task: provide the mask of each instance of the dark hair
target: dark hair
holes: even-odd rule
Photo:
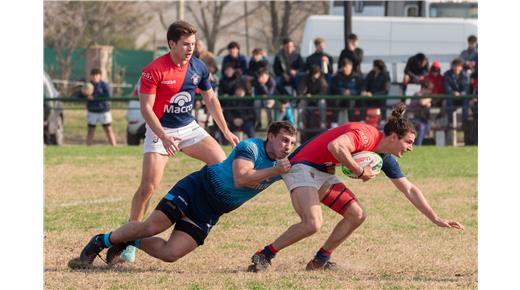
[[[309,75],[311,76],[319,72],[321,73],[321,69],[320,66],[316,65],[312,65],[310,69],[309,70]]]
[[[290,38],[284,38],[282,42],[284,46],[285,45],[289,43],[289,42],[293,42],[294,41]]]
[[[91,76],[96,75],[101,75],[102,73],[100,69],[98,68],[93,68],[90,72],[90,74]]]
[[[240,47],[238,43],[234,41],[230,42],[227,46],[227,49],[230,50],[234,48],[238,48],[236,49],[240,50]]]
[[[262,48],[255,48],[254,50],[253,48],[252,55],[261,55],[259,54],[263,55],[264,52]]]
[[[422,61],[427,60],[426,55],[422,53],[417,53],[415,56],[415,58],[420,62],[424,62]]]
[[[351,40],[355,41],[359,39],[358,38],[356,34],[352,33],[348,35],[347,40]]]
[[[265,67],[261,67],[261,69],[260,67],[256,73],[257,77],[261,76],[263,74],[268,74],[269,76],[269,70]]]
[[[379,59],[377,59],[373,61],[373,66],[377,67],[381,72],[382,72],[386,71],[386,66],[383,60]]]
[[[224,71],[228,69],[229,68],[235,69],[234,65],[232,64],[234,63],[229,62],[225,64],[224,65],[222,69],[222,71]]]
[[[422,89],[434,88],[433,87],[434,85],[432,81],[428,80],[425,80],[420,82],[421,88]]]
[[[183,36],[189,36],[195,34],[196,34],[197,30],[194,26],[189,23],[185,21],[180,20],[172,23],[169,27],[167,32],[167,36],[168,46],[171,48],[169,44],[170,39],[171,40],[175,42],[176,42]]]
[[[404,114],[406,107],[405,103],[399,103],[394,107],[388,120],[383,129],[385,136],[388,136],[395,132],[399,139],[403,138],[406,134],[410,133],[417,134],[414,126],[412,122],[407,119]]]
[[[320,44],[325,42],[325,40],[323,38],[319,37],[318,37],[314,39],[314,43],[316,46]]]
[[[290,134],[292,135],[296,135],[296,130],[295,128],[290,122],[286,121],[278,121],[270,124],[268,129],[267,134],[271,133],[276,136],[281,130],[285,130],[286,131]]]
[[[454,66],[464,66],[464,60],[460,58],[455,58],[451,63],[452,68]]]
[[[467,38],[467,42],[472,43],[478,42],[477,41],[477,37],[475,35],[471,35]]]

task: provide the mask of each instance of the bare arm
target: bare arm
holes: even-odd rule
[[[276,166],[259,170],[255,170],[253,162],[248,160],[238,158],[233,161],[233,175],[236,187],[244,187],[246,186],[251,187],[256,185],[260,182],[269,178],[288,172],[291,166],[287,158],[282,159],[277,162]]]
[[[214,92],[213,89],[210,89],[206,91],[201,91],[201,94],[205,103],[209,113],[213,118],[224,135],[224,136],[230,143],[234,148],[238,144],[239,138],[230,131],[227,125],[224,117],[222,112],[222,108],[219,101]]]
[[[366,181],[376,176],[374,175],[370,166],[363,168],[358,165],[355,161],[352,156],[352,152],[354,151],[354,146],[349,137],[345,134],[341,135],[329,143],[327,147],[330,153],[341,163],[351,170],[364,181]]]
[[[179,150],[176,140],[179,139],[172,136],[168,136],[162,126],[159,120],[153,111],[153,103],[154,105],[156,94],[140,94],[140,110],[143,117],[148,126],[150,127],[154,134],[158,136],[161,140],[166,150],[169,155],[174,156],[175,152]]]
[[[455,228],[456,229],[464,230],[464,226],[457,221],[445,220],[439,217],[431,207],[426,199],[420,189],[409,181],[406,177],[395,179],[391,179],[392,183],[398,188],[417,209],[432,221],[432,222],[441,227]]]

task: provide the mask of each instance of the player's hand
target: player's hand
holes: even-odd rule
[[[290,170],[291,166],[290,161],[286,158],[278,160],[275,166],[275,167],[279,173],[279,174],[283,174],[288,172]]]
[[[371,167],[369,166],[367,166],[363,168],[364,170],[363,174],[358,178],[362,180],[365,182],[375,177],[376,176],[373,172]]]
[[[165,149],[169,156],[175,156],[177,151],[179,151],[179,149],[178,145],[181,140],[180,138],[169,135],[165,135],[165,136],[161,138],[161,140]]]
[[[240,139],[234,134],[230,132],[226,133],[225,132],[224,136],[228,141],[233,148],[240,142]]]
[[[449,220],[445,220],[441,218],[439,218],[433,222],[440,227],[454,228],[455,229],[463,230],[465,229],[463,225],[456,221]]]

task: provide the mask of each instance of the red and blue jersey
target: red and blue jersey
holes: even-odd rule
[[[340,164],[338,160],[332,155],[328,149],[328,144],[335,139],[344,134],[348,136],[354,147],[353,153],[364,151],[370,151],[374,153],[384,134],[371,125],[357,122],[350,122],[329,130],[315,137],[298,147],[288,158],[291,164],[295,164],[302,163],[313,167],[321,171],[327,172],[327,167]],[[394,179],[404,177],[396,160],[391,154],[382,154],[383,166],[382,171],[390,178]]]
[[[198,88],[203,91],[211,89],[208,70],[205,64],[197,58],[192,57],[189,62],[182,66],[179,66],[173,62],[169,52],[153,61],[144,68],[141,76],[140,91],[141,94],[155,94],[155,101],[153,106],[153,110],[163,127],[170,128],[176,128],[185,126],[193,121],[192,111],[195,100],[195,90]]]

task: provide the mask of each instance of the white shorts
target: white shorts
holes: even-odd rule
[[[292,166],[288,173],[281,175],[289,192],[296,188],[301,187],[313,187],[318,190],[326,183],[332,185],[332,184],[341,183],[340,179],[334,175],[324,172],[320,171],[313,167],[300,163]]]
[[[91,112],[87,112],[87,124],[90,126],[96,126],[97,123],[101,123],[103,125],[107,125],[112,123],[112,116],[110,111],[101,113]]]
[[[172,129],[174,128],[164,128],[168,136],[172,136],[182,139],[179,143],[179,148],[181,149],[195,144],[199,142],[208,136],[210,136],[203,128],[199,126],[195,120],[189,124],[183,127]],[[151,152],[159,153],[164,155],[168,155],[162,143],[161,139],[156,136],[147,124],[146,129],[144,141],[144,153]]]

